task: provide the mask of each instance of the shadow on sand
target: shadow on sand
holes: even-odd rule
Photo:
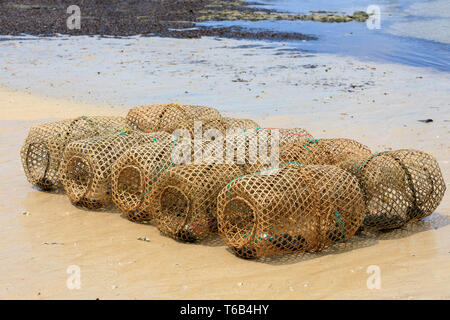
[[[253,260],[251,261],[275,265],[282,265],[293,264],[329,255],[335,255],[375,245],[380,241],[402,239],[413,235],[419,233],[431,230],[437,230],[450,224],[450,220],[449,216],[437,213],[433,213],[432,215],[420,221],[407,224],[401,228],[384,231],[370,231],[366,230],[360,231],[347,242],[332,246],[320,252],[310,253],[301,252],[289,254],[279,255]],[[232,250],[228,248],[226,250],[231,254],[233,254]]]

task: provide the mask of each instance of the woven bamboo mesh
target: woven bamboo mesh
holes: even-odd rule
[[[312,137],[304,128],[281,129],[259,128],[255,130],[251,129],[243,131],[237,131],[233,134],[227,135],[226,156],[226,163],[237,163],[243,166],[246,173],[251,173],[273,167],[271,156],[278,157],[278,149],[285,147],[294,143],[298,143],[307,141],[308,137]],[[276,167],[281,163],[277,160]]]
[[[263,142],[259,139],[269,139],[268,145],[270,145],[270,138],[275,137],[278,139],[278,143],[279,147],[285,146],[298,143],[305,143],[313,138],[309,132],[303,128],[292,128],[288,129],[276,128],[256,128],[255,130],[251,130],[254,128],[249,128],[248,132],[246,131],[235,131],[234,133],[239,136],[243,138],[238,141],[248,144],[249,138],[257,137],[257,143],[260,144]]]
[[[226,117],[221,118],[223,119],[227,126],[227,128],[237,128],[246,130],[251,129],[256,129],[261,127],[254,121],[250,119],[236,118]]]
[[[176,124],[175,129],[185,129],[193,136],[195,132],[196,126],[198,131],[203,133],[209,129],[216,129],[222,133],[222,134],[226,134],[227,130],[234,129],[238,129],[238,131],[243,131],[251,129],[256,129],[260,127],[256,122],[250,119],[235,118],[227,117],[220,117],[213,115],[206,115],[208,116],[181,121]]]
[[[182,121],[176,125],[176,129],[171,132],[175,138],[174,163],[176,164],[185,163],[206,164],[221,163],[223,156],[223,146],[225,139],[227,129],[227,125],[222,118],[201,118]]]
[[[405,149],[379,153],[368,158],[350,159],[338,164],[338,166],[354,174],[359,181],[364,194],[367,207],[367,211],[363,226],[367,228],[379,230],[397,228],[411,221],[415,221],[430,215],[437,207],[443,198],[446,188],[438,162],[430,155],[420,151]]]
[[[153,135],[130,131],[125,131],[118,133],[95,137],[83,140],[74,141],[67,146],[62,159],[59,172],[61,181],[67,194],[72,202],[72,203],[89,208],[97,209],[109,205],[111,200],[110,190],[111,178],[111,168],[113,164],[127,149],[140,144],[148,143],[153,141]]]
[[[222,163],[228,148],[227,144],[231,142],[238,146],[246,143],[247,140],[253,137],[257,138],[257,131],[253,128],[258,125],[251,120],[245,119],[221,118],[201,118],[203,119],[187,120],[177,124],[177,129],[172,133],[180,138],[177,142],[177,146],[186,142],[186,150],[188,158],[197,164],[204,163],[202,164]],[[240,146],[244,149],[246,146]]]
[[[236,165],[219,164],[217,165],[181,165],[173,167],[165,174],[162,176],[161,180],[155,187],[154,195],[150,199],[150,207],[154,209],[154,217],[159,230],[164,234],[181,241],[190,242],[200,240],[217,231],[216,211],[217,205],[217,196],[230,180],[243,174],[242,170]]]
[[[21,158],[24,171],[29,182],[34,185],[42,189],[47,190],[61,186],[58,174],[61,159],[66,146],[73,141],[112,132],[117,132],[121,130],[125,127],[125,119],[121,117],[94,116],[90,117],[83,116],[73,119],[68,119],[59,121],[49,122],[33,126],[30,130],[21,150]]]
[[[307,130],[303,128],[299,128],[281,129],[271,128],[273,129],[263,129],[269,132],[271,135],[274,130],[278,130],[280,139],[279,146],[281,147],[293,144],[305,142],[306,140],[313,139],[313,137]]]
[[[298,162],[302,164],[324,164],[333,165],[348,159],[360,157],[369,157],[371,153],[370,149],[366,146],[354,140],[342,138],[324,139],[312,139],[308,138],[308,139],[290,144],[280,148],[280,163],[293,162]]]
[[[219,131],[223,136],[229,127],[229,122],[220,117],[202,117],[204,118],[188,119],[177,123],[173,132],[175,134],[181,130],[186,130],[190,134],[192,138],[197,134],[197,135],[201,134],[203,136],[207,130],[213,129]]]
[[[246,173],[251,173],[272,166],[271,156],[278,157],[278,148],[295,142],[306,141],[307,137],[312,137],[306,130],[301,128],[285,129],[270,129],[260,128],[254,129],[250,128],[248,129],[228,127],[222,119],[214,119],[206,122],[202,129],[204,134],[208,129],[217,129],[217,133],[221,133],[225,132],[225,136],[222,136],[219,140],[216,136],[212,142],[213,134],[205,139],[204,135],[203,144],[192,145],[192,159],[198,163],[202,162],[207,164],[216,163],[222,163],[221,160],[228,164],[234,163],[240,165]],[[188,131],[193,132],[196,131],[190,126],[194,121],[190,121],[186,127]],[[278,167],[279,160],[276,165]]]
[[[269,175],[247,175],[232,181],[222,190],[218,197],[218,232],[235,254],[243,258],[251,258],[264,257],[276,254],[299,251],[319,251],[335,243],[345,241],[351,238],[361,225],[365,211],[365,206],[363,196],[357,181],[352,175],[337,167],[324,165],[311,165],[298,167],[294,164],[288,164],[281,168],[276,173]]]
[[[401,162],[407,172],[408,182],[414,194],[416,210],[413,219],[418,220],[433,213],[440,203],[446,190],[446,185],[444,181],[442,173],[438,163],[434,157],[422,151],[407,149],[401,149],[403,150],[392,151],[391,154]]]
[[[153,186],[158,183],[161,175],[171,168],[173,164],[172,153],[174,142],[171,134],[164,132],[150,133],[155,138],[152,142],[130,148],[113,164],[111,172],[111,185],[112,199],[115,205],[132,221],[142,221],[151,219],[151,212],[149,209],[149,202],[153,195]]]
[[[172,132],[178,123],[184,121],[191,119],[208,118],[221,118],[219,111],[213,108],[204,106],[198,106],[182,105],[175,103],[170,104],[154,104],[145,106],[141,106],[130,109],[126,117],[127,123],[131,128],[140,130],[147,133],[161,131]]]

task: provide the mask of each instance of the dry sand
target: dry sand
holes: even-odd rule
[[[26,180],[20,164],[19,149],[31,125],[43,120],[93,114],[126,114],[126,108],[114,105],[114,98],[107,103],[75,102],[58,94],[51,95],[51,88],[26,92],[12,76],[3,74],[1,82],[5,88],[0,89],[1,132],[0,233],[0,299],[81,299],[163,298],[186,299],[348,299],[389,299],[450,298],[450,197],[448,191],[436,212],[425,220],[394,231],[377,235],[365,234],[320,254],[292,255],[260,261],[247,261],[235,257],[217,236],[201,244],[183,244],[163,236],[151,225],[131,223],[115,210],[97,212],[84,210],[72,206],[64,194],[42,192],[31,187]],[[231,40],[216,42],[212,39],[200,39],[191,49],[214,45],[228,55],[226,63],[233,64],[241,72],[251,68],[253,83],[233,82],[237,73],[225,72],[226,66],[220,64],[220,71],[207,63],[205,67],[216,77],[197,86],[191,84],[186,98],[177,101],[212,104],[231,115],[245,114],[259,120],[263,126],[306,127],[315,137],[350,137],[365,143],[376,152],[389,148],[414,148],[432,153],[439,161],[448,189],[450,185],[449,110],[449,75],[428,70],[393,65],[362,62],[347,58],[325,55],[298,59],[287,56],[276,57],[269,50],[243,49],[235,50],[224,48],[236,44]],[[167,40],[168,44],[179,43],[170,59],[170,74],[160,74],[156,81],[157,92],[149,88],[148,103],[166,96],[177,86],[187,85],[192,76],[181,53],[185,40]],[[81,289],[68,290],[66,283],[68,278],[67,267],[78,265],[81,271]],[[367,268],[373,265],[379,266],[381,273],[381,289],[368,289],[366,282],[369,276]],[[325,83],[363,84],[368,81],[372,84],[357,92],[338,91]],[[266,83],[264,92],[257,98],[245,95],[249,88],[261,90],[261,81]],[[246,53],[255,55],[256,67],[236,58]],[[31,72],[27,65],[10,64],[0,66]],[[221,51],[210,51],[198,58],[214,59]],[[301,65],[313,63],[330,66],[305,70]],[[417,119],[434,118],[433,124],[417,123]],[[286,64],[290,69],[279,67],[271,75],[266,69]],[[82,88],[74,84],[74,89],[83,100]],[[163,46],[165,39],[154,39],[158,44],[154,48]],[[138,241],[138,237],[147,237],[151,242]],[[164,61],[169,58],[161,53],[157,58]],[[293,85],[301,79],[302,86]],[[253,106],[264,108],[261,112]]]

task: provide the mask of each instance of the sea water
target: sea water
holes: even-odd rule
[[[303,41],[285,41],[295,45],[300,50],[315,53],[332,53],[353,56],[370,61],[392,62],[421,67],[429,67],[442,71],[450,72],[450,2],[446,0],[423,1],[391,0],[295,0],[259,0],[260,5],[251,5],[252,7],[268,9],[292,13],[307,14],[314,10],[322,10],[344,12],[350,15],[357,11],[367,11],[370,6],[380,11],[376,21],[363,22],[329,23],[310,21],[288,21],[284,20],[270,21],[209,21],[198,24],[203,26],[222,27],[238,26],[253,31],[266,30],[282,32],[296,32],[316,36],[319,40]]]

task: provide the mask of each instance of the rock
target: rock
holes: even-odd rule
[[[417,121],[425,123],[429,123],[433,122],[433,119],[425,119],[423,120],[419,120]]]
[[[369,17],[369,16],[366,12],[362,11],[355,11],[352,16],[353,20],[359,21],[361,22],[366,21]]]
[[[146,237],[140,237],[136,239],[138,240],[147,242],[151,242],[149,241],[151,240]]]
[[[249,81],[244,79],[238,78],[231,81],[234,82],[249,82]]]

